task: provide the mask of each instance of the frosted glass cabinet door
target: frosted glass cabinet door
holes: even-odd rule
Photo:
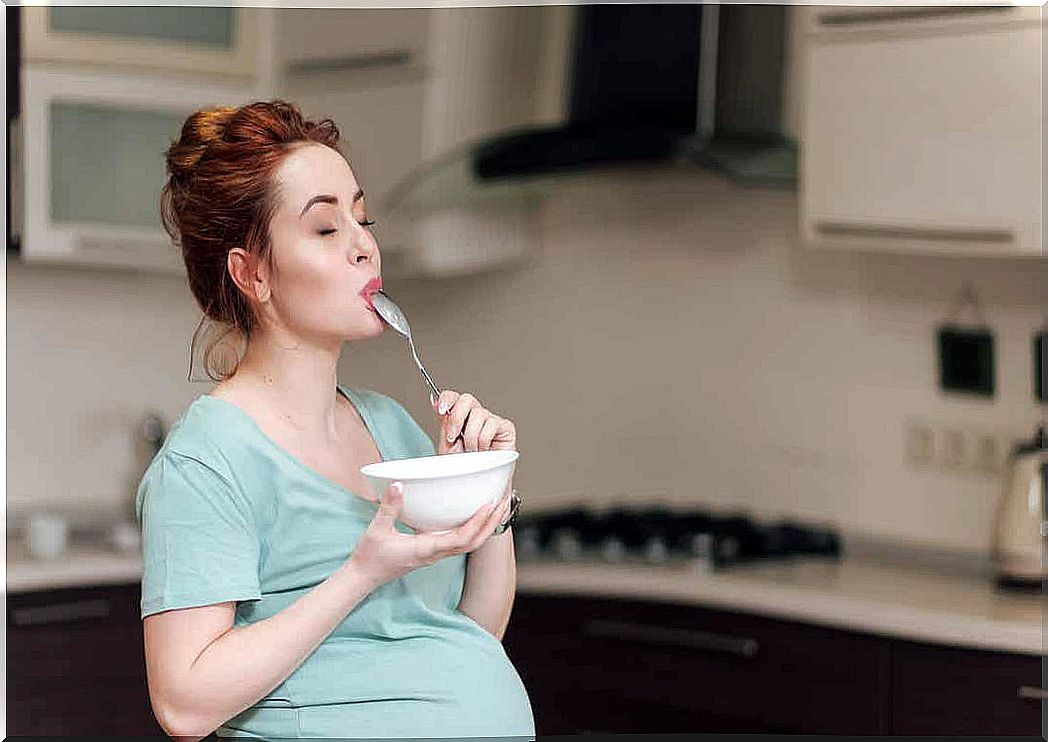
[[[23,6],[24,53],[26,62],[45,61],[107,67],[140,68],[146,71],[173,71],[234,78],[247,83],[254,77],[260,30],[257,9],[225,6],[101,6],[53,5],[54,6]]]
[[[253,87],[203,85],[166,77],[56,69],[48,65],[25,65],[22,69],[25,98],[23,126],[24,158],[24,228],[21,250],[22,260],[117,266],[141,270],[184,271],[181,254],[163,228],[158,202],[166,179],[165,151],[178,136],[187,116],[198,109],[220,105],[239,106],[253,98]]]
[[[184,117],[172,113],[106,105],[52,101],[51,106],[50,150],[51,154],[51,219],[56,222],[114,224],[153,227],[160,223],[158,200],[165,176],[164,150],[178,135]]]

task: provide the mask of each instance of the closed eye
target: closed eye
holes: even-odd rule
[[[332,228],[319,231],[318,234],[322,236],[326,236],[337,232],[337,229]],[[376,224],[376,220],[366,220],[362,222],[357,222],[360,224],[367,227]]]

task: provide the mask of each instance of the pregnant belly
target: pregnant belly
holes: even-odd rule
[[[415,635],[397,639],[331,637],[312,654],[285,683],[300,732],[302,737],[376,737],[489,736],[534,738],[534,721],[529,696],[517,672],[498,641],[466,617],[465,624],[453,630],[422,629]],[[237,727],[247,731],[244,718]]]

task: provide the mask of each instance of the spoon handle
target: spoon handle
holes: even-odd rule
[[[409,346],[414,360],[417,366],[431,390],[431,405],[439,396],[440,391],[426,370],[417,353],[414,343],[409,334],[408,338]]]

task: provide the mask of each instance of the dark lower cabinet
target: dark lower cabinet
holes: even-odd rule
[[[647,601],[518,593],[503,644],[529,692],[539,735],[590,733],[757,733],[939,735],[1040,735],[1043,689],[1040,658],[929,645],[866,635],[722,610]],[[146,680],[138,584],[40,591],[8,595],[8,735],[165,735],[151,711]]]
[[[146,679],[142,625],[139,609],[139,585],[126,585],[46,590],[7,595],[7,651],[8,665],[7,730],[9,735],[164,735],[151,710]]]
[[[519,593],[503,643],[531,695],[538,735],[595,732],[626,733],[979,734],[1040,734],[1040,701],[1020,699],[1020,686],[1031,696],[1040,686],[1040,658],[923,645],[729,611],[633,600]]]
[[[1041,693],[1041,660],[1037,658],[987,652],[977,652],[894,641],[892,676],[893,733],[907,735],[956,735],[979,734],[1008,735],[1040,735],[1042,706]]]

